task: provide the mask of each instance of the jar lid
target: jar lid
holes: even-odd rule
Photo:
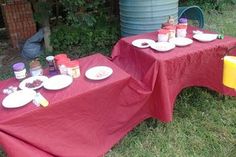
[[[166,29],[159,29],[158,32],[158,34],[168,34],[170,32]]]
[[[66,67],[72,68],[75,67],[79,66],[79,62],[76,60],[72,61],[66,63]]]
[[[64,58],[68,58],[67,55],[68,54],[60,53],[62,54],[58,54],[54,57],[56,61],[57,61]]]
[[[19,63],[15,63],[12,67],[14,68],[12,69],[18,71],[24,69],[25,68],[25,64],[22,62],[17,62]]]
[[[187,26],[185,25],[177,25],[176,28],[179,29],[187,29]]]
[[[167,26],[170,26],[171,24],[167,22],[166,23],[162,23],[161,29],[162,28],[163,28]]]
[[[175,26],[171,25],[164,27],[164,29],[171,30],[175,30],[177,28]]]
[[[187,18],[180,18],[179,21],[179,23],[187,23],[188,22]]]
[[[54,60],[54,56],[47,56],[46,59],[48,62],[53,61]]]
[[[70,59],[68,58],[64,58],[62,59],[61,59],[57,61],[57,65],[64,65],[69,62],[70,62]]]

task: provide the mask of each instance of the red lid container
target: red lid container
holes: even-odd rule
[[[158,34],[168,34],[169,32],[169,30],[165,29],[159,29],[158,32]]]

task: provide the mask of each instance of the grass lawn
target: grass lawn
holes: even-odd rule
[[[174,120],[172,123],[164,124],[152,119],[146,120],[138,126],[132,131],[105,156],[107,157],[172,157],[233,157],[236,153],[236,99],[228,97],[223,101],[222,97],[216,93],[203,88],[198,88],[194,88],[186,89],[180,94],[175,105]],[[214,11],[205,12],[205,29],[209,29],[218,32],[222,32],[226,35],[236,36],[236,13],[235,6],[228,6],[223,10],[223,14],[220,14]]]
[[[171,157],[233,157],[236,153],[236,99],[231,97],[224,98],[216,93],[203,88],[194,87],[194,88],[185,89],[179,96],[175,105],[174,120],[172,123],[165,124],[153,119],[148,119],[135,128],[108,153],[107,152],[106,157]],[[236,37],[236,29],[235,25],[236,21],[236,13],[235,6],[228,6],[223,10],[223,14],[216,13],[215,11],[209,11],[205,13],[205,19],[206,21],[205,28],[208,29],[219,32]],[[0,149],[0,157],[4,156]]]

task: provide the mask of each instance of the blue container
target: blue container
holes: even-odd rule
[[[143,33],[148,32],[155,31],[161,27],[161,24],[167,21],[169,16],[173,16],[177,22],[178,12],[178,0],[164,0],[166,1],[160,0],[121,0],[119,1],[120,9],[120,13],[121,35],[124,36],[129,36]]]

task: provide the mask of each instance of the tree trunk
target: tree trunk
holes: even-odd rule
[[[50,44],[50,38],[51,32],[50,28],[49,17],[47,17],[43,20],[42,27],[43,25],[44,35],[44,42],[46,51],[47,51],[51,52],[53,49],[51,45]],[[46,0],[41,0],[41,1],[46,3],[48,1]]]

